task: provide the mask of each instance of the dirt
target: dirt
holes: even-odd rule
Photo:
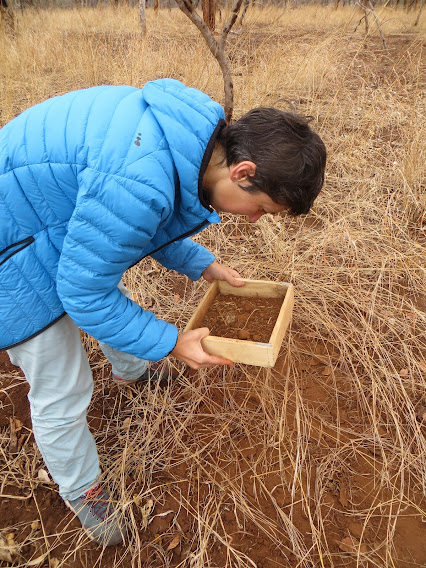
[[[268,343],[270,338],[283,302],[283,298],[270,298],[244,297],[232,294],[227,295],[217,294],[204,319],[201,325],[209,328],[211,335],[222,337],[259,342]]]
[[[195,419],[181,439],[200,459],[183,460],[178,446],[167,449],[173,458],[171,465],[153,473],[151,497],[155,504],[151,523],[143,529],[143,502],[131,501],[126,514],[136,519],[139,539],[104,551],[83,540],[79,525],[60,498],[56,484],[39,481],[38,472],[46,468],[34,443],[27,395],[28,387],[19,369],[11,365],[5,353],[0,353],[0,535],[22,545],[13,565],[53,568],[59,559],[63,568],[111,568],[120,557],[122,566],[131,566],[136,550],[141,566],[155,568],[203,565],[196,555],[201,534],[209,529],[194,522],[197,506],[207,509],[216,493],[221,496],[221,508],[217,510],[216,538],[211,538],[209,552],[212,565],[222,568],[232,563],[228,555],[230,544],[252,561],[244,564],[261,568],[377,567],[418,568],[426,566],[424,481],[412,479],[392,465],[392,446],[398,447],[398,437],[393,423],[380,423],[374,432],[353,388],[354,382],[331,345],[305,336],[303,328],[299,327],[296,315],[291,334],[294,357],[291,362],[291,377],[288,381],[288,362],[283,352],[273,370],[248,379],[244,370],[209,371],[207,383],[201,385],[203,398],[194,412]],[[138,387],[123,393],[110,380],[110,368],[100,366],[98,358],[91,355],[96,390],[89,412],[90,427],[99,439],[113,444],[116,439],[109,426],[130,416],[136,400],[145,401],[148,411],[150,398],[146,388]],[[266,399],[283,408],[279,446],[260,430],[248,433],[240,416],[265,425],[269,410]],[[171,389],[172,406],[181,412],[181,425],[191,401],[191,390],[180,380]],[[310,422],[309,439],[303,439],[302,474],[296,480],[293,460],[296,453],[292,445],[305,432],[300,426],[301,421]],[[289,517],[293,524],[292,538],[298,538],[317,561],[314,565],[293,557],[288,527]],[[123,483],[130,497],[145,490],[135,470],[127,463]],[[369,38],[364,57],[367,62],[377,53],[383,53],[380,38]],[[191,292],[177,279],[169,302],[177,302]],[[417,410],[418,428],[426,435],[425,401],[419,398]],[[392,55],[402,55],[405,39],[389,41]],[[242,499],[237,503],[229,499],[230,494],[222,477],[225,473],[234,485],[232,493]],[[383,55],[381,64],[384,78],[396,59]],[[406,505],[398,511],[393,507],[399,492],[407,492]],[[314,554],[324,534],[327,540],[328,555]],[[234,243],[237,258],[242,240],[250,237],[245,234]],[[135,415],[129,429],[136,436],[138,419]],[[363,452],[354,450],[359,439],[363,435]],[[380,438],[387,453],[381,455],[376,443]],[[164,433],[160,431],[150,442],[153,448]],[[107,444],[99,457],[108,464]],[[382,131],[382,137],[399,139],[391,132]],[[357,548],[367,557],[354,558]],[[390,518],[393,532],[390,536],[386,526]],[[243,504],[246,508],[246,517],[239,515]],[[222,423],[218,422],[227,412],[230,417]],[[45,554],[47,542],[50,550],[50,559]],[[12,565],[0,560],[1,568]],[[122,460],[123,453],[112,457]],[[390,558],[389,535],[392,539]],[[204,469],[197,469],[201,460]]]
[[[365,448],[365,458],[342,456],[340,468],[328,472],[323,463],[343,444],[349,448],[354,437],[352,425],[361,433],[370,428],[349,388],[350,378],[336,366],[339,355],[325,344],[309,345],[301,332],[293,331],[298,353],[307,355],[293,362],[295,376],[300,377],[288,391],[283,379],[287,372],[285,353],[280,357],[274,369],[254,384],[243,371],[228,371],[225,384],[214,369],[209,375],[209,382],[190,428],[181,441],[190,448],[192,455],[202,454],[202,478],[189,460],[180,457],[180,448],[174,447],[170,465],[155,473],[149,496],[155,505],[149,523],[145,526],[143,508],[147,501],[134,499],[126,513],[139,528],[138,540],[104,550],[83,539],[79,524],[65,506],[55,484],[39,481],[38,472],[46,469],[34,443],[27,397],[28,387],[19,369],[11,365],[5,353],[0,353],[0,431],[3,438],[2,477],[0,508],[0,535],[22,545],[14,566],[26,565],[45,554],[46,559],[35,565],[51,568],[58,559],[64,568],[111,567],[119,556],[123,565],[130,565],[136,553],[141,565],[156,568],[181,566],[198,551],[200,527],[194,519],[197,506],[207,507],[213,493],[222,495],[218,526],[209,553],[211,564],[221,568],[229,562],[227,547],[229,543],[258,568],[301,567],[294,554],[284,519],[290,518],[307,550],[312,548],[312,529],[308,517],[320,509],[330,550],[341,561],[331,564],[326,558],[321,565],[353,567],[374,565],[356,562],[356,550],[369,555],[375,566],[386,566],[387,533],[384,521],[392,511],[392,491],[380,482],[382,462],[373,445]],[[96,352],[90,356],[95,382],[95,394],[88,414],[89,426],[98,438],[108,440],[100,456],[102,462],[109,460],[108,444],[115,448],[115,437],[107,434],[111,424],[124,421],[136,400],[151,400],[145,386],[138,386],[124,393],[110,379],[110,369],[100,364]],[[245,425],[248,415],[255,422],[263,419],[262,399],[273,392],[277,400],[287,400],[283,428],[289,441],[297,428],[298,397],[302,396],[312,427],[301,477],[295,484],[292,458],[269,444],[263,431],[246,433]],[[410,496],[413,504],[396,517],[392,557],[398,560],[398,568],[412,568],[426,565],[425,529],[418,511],[424,502],[420,485]],[[186,414],[186,406],[191,403],[191,392],[178,381],[171,390],[174,408],[182,408],[182,422]],[[130,497],[146,491],[136,469],[127,463],[124,481]],[[232,491],[244,500],[248,513],[244,519],[225,489],[231,479],[237,486]],[[228,408],[238,409],[226,426],[228,436],[226,444],[217,433],[225,427],[219,421]],[[173,301],[180,301],[186,292],[179,279],[169,292]],[[135,439],[144,434],[138,430],[137,417],[132,417],[130,432]],[[17,446],[12,446],[12,431],[17,433]],[[50,549],[50,565],[46,555],[46,542]],[[322,494],[316,493],[321,478]],[[365,514],[376,509],[380,514]],[[336,397],[335,383],[340,386]],[[122,459],[120,451],[114,459]],[[1,561],[0,566],[12,565]]]

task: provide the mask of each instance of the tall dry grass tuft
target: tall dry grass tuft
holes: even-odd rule
[[[329,157],[326,186],[310,214],[298,219],[267,216],[254,225],[230,216],[198,237],[213,253],[248,277],[294,282],[296,294],[294,321],[275,369],[268,370],[242,366],[182,375],[174,384],[116,391],[109,383],[109,369],[92,340],[86,340],[97,381],[91,412],[106,482],[115,490],[130,528],[128,548],[112,557],[100,556],[98,565],[221,567],[320,566],[411,567],[424,565],[425,462],[426,304],[425,250],[426,238],[424,51],[425,15],[414,29],[416,14],[388,9],[377,10],[390,52],[386,53],[373,24],[367,37],[357,25],[363,13],[356,9],[307,6],[296,9],[249,9],[244,26],[232,32],[228,46],[235,77],[235,119],[254,106],[271,105],[309,115],[328,145]],[[204,90],[220,102],[223,98],[220,70],[199,37],[177,10],[147,13],[147,37],[139,38],[136,9],[122,8],[28,11],[16,15],[14,34],[2,32],[3,55],[0,67],[2,124],[28,106],[55,94],[100,83],[143,85],[149,79],[170,76]],[[166,272],[148,258],[125,276],[137,302],[183,328],[206,287]],[[34,449],[13,459],[2,453],[5,484],[31,488],[41,461]],[[48,546],[53,551],[58,542],[68,543],[61,565],[88,554],[80,533],[67,526]],[[144,505],[154,501],[153,522],[145,529]],[[168,546],[179,534],[179,557]],[[0,439],[5,448],[7,430]]]

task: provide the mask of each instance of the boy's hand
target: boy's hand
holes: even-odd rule
[[[208,336],[210,332],[208,328],[198,328],[200,329],[191,330],[178,336],[178,339],[175,347],[170,354],[187,364],[192,369],[198,369],[212,367],[216,365],[235,365],[232,361],[224,358],[208,354],[203,349],[201,342],[204,337]]]
[[[243,286],[246,283],[238,279],[242,278],[237,271],[219,263],[216,259],[215,261],[206,268],[202,273],[203,278],[210,283],[214,280],[222,280],[227,281],[231,285],[237,287]]]

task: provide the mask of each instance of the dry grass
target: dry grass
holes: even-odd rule
[[[367,38],[362,25],[354,31],[363,13],[354,8],[308,7],[290,10],[265,9],[249,11],[245,25],[230,36],[230,51],[235,77],[235,118],[253,106],[272,105],[312,115],[330,151],[326,186],[310,215],[300,219],[265,217],[254,226],[230,216],[197,238],[245,276],[293,282],[297,291],[293,325],[277,367],[270,371],[246,367],[197,373],[165,388],[112,392],[107,379],[108,371],[93,342],[86,340],[98,379],[92,410],[105,414],[96,434],[106,481],[116,490],[131,530],[127,557],[99,558],[99,565],[218,567],[255,567],[248,542],[269,542],[258,567],[277,566],[266,558],[279,551],[288,566],[416,567],[425,560],[424,533],[426,466],[425,422],[420,419],[426,405],[426,274],[425,105],[424,60],[425,14],[414,29],[416,14],[384,9],[377,11],[391,52],[385,53],[373,22]],[[177,11],[148,12],[148,36],[143,40],[137,34],[137,11],[123,7],[115,11],[109,8],[42,12],[28,10],[16,16],[15,33],[0,31],[2,44],[0,113],[3,124],[28,106],[55,94],[100,83],[141,85],[152,78],[171,76],[204,90],[220,102],[223,98],[220,72],[196,32]],[[156,314],[183,327],[206,287],[201,283],[192,284],[167,273],[148,260],[127,275],[127,283],[141,304],[154,298]],[[30,489],[34,484],[40,460],[33,450],[10,460],[3,449],[5,484]],[[151,497],[158,508],[173,509],[175,521],[149,542],[141,529],[143,504]],[[61,566],[85,552],[82,543],[71,530]],[[350,522],[362,526],[351,555],[337,546],[350,533]],[[174,534],[182,534],[179,559],[166,546]],[[67,541],[63,533],[48,545]],[[2,433],[2,448],[6,448],[8,433]],[[39,549],[46,542],[39,534]]]

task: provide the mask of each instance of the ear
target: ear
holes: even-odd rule
[[[254,177],[256,170],[256,164],[250,161],[243,161],[236,164],[231,165],[230,170],[230,178],[232,182],[240,182],[248,179],[248,177]]]

